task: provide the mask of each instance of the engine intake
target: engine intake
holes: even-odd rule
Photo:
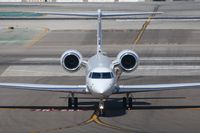
[[[136,69],[139,63],[139,57],[134,51],[128,50],[124,50],[122,51],[118,54],[117,59],[119,63],[119,64],[123,71],[128,72],[132,71]]]
[[[64,52],[61,57],[61,61],[59,62],[61,62],[61,66],[66,70],[72,72],[76,71],[80,68],[82,61],[82,55],[76,50],[68,50]]]

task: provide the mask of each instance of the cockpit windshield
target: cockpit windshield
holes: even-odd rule
[[[101,73],[92,73],[92,78],[98,79],[101,78]]]
[[[99,73],[95,72],[91,72],[89,76],[89,78],[98,79],[108,79],[113,78],[113,73],[109,72],[101,72],[103,73],[97,72]]]

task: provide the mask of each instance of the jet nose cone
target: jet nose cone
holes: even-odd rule
[[[95,85],[97,86],[93,86],[93,90],[95,90],[95,92],[101,94],[105,93],[106,90],[105,87],[99,86]]]
[[[107,93],[111,88],[111,86],[109,85],[98,85],[94,86],[94,88],[96,92],[96,93],[100,94],[104,94],[103,95]]]
[[[98,80],[94,79],[96,80],[91,80],[91,91],[93,95],[100,96],[104,96],[104,97],[108,96],[112,94],[113,84],[113,83],[112,79],[104,79]]]
[[[104,88],[105,89],[101,88],[96,88],[96,92],[100,94],[103,94],[108,90]]]

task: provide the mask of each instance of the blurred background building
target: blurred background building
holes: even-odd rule
[[[168,1],[166,2],[173,1],[200,1],[200,0],[0,0],[0,2],[144,2],[159,1]]]

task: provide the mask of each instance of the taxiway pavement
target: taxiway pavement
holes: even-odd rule
[[[121,132],[140,133],[198,133],[200,129],[199,124],[200,112],[200,90],[189,89],[187,90],[154,92],[133,94],[135,100],[133,109],[129,110],[122,109],[121,98],[125,95],[114,95],[106,103],[107,110],[105,117],[95,117],[94,112],[99,99],[91,99],[91,96],[78,95],[80,107],[78,111],[74,111],[66,109],[68,94],[62,93],[23,91],[0,89],[0,132],[13,133],[50,133],[77,132],[84,133],[88,132],[101,133],[101,131],[115,133]],[[17,27],[14,31],[5,29],[5,26],[13,25],[14,21],[6,20],[0,22],[4,27],[0,32],[1,36],[6,34],[11,37],[1,39],[0,46],[0,82],[17,82],[36,83],[59,84],[85,84],[84,70],[74,74],[66,73],[59,65],[59,58],[62,52],[70,48],[78,49],[87,58],[96,52],[95,31],[96,26],[94,20],[70,20],[80,26],[60,24],[62,21],[55,20],[35,21],[20,21],[16,20],[19,29],[28,27],[33,30],[24,31],[19,33],[30,35],[20,40],[17,34],[7,34],[18,30]],[[200,82],[200,71],[199,64],[200,60],[199,29],[200,24],[198,21],[186,22],[152,22],[144,32],[139,43],[135,45],[133,42],[141,27],[144,21],[138,22],[123,22],[119,25],[114,21],[110,20],[105,22],[104,41],[104,48],[108,55],[114,58],[118,52],[126,48],[133,48],[141,56],[141,65],[138,71],[122,75],[120,82],[122,84],[139,84],[189,82]],[[51,10],[53,11],[59,7],[59,10],[78,11],[95,10],[101,7],[106,10],[129,10],[150,11],[160,4],[159,11],[164,11],[168,15],[199,15],[199,2],[181,3],[166,3],[114,4],[111,9],[109,4],[90,4],[85,6],[81,4],[57,5],[14,6],[1,8],[1,10],[10,10],[14,11],[27,10]],[[49,30],[42,29],[43,26]]]

